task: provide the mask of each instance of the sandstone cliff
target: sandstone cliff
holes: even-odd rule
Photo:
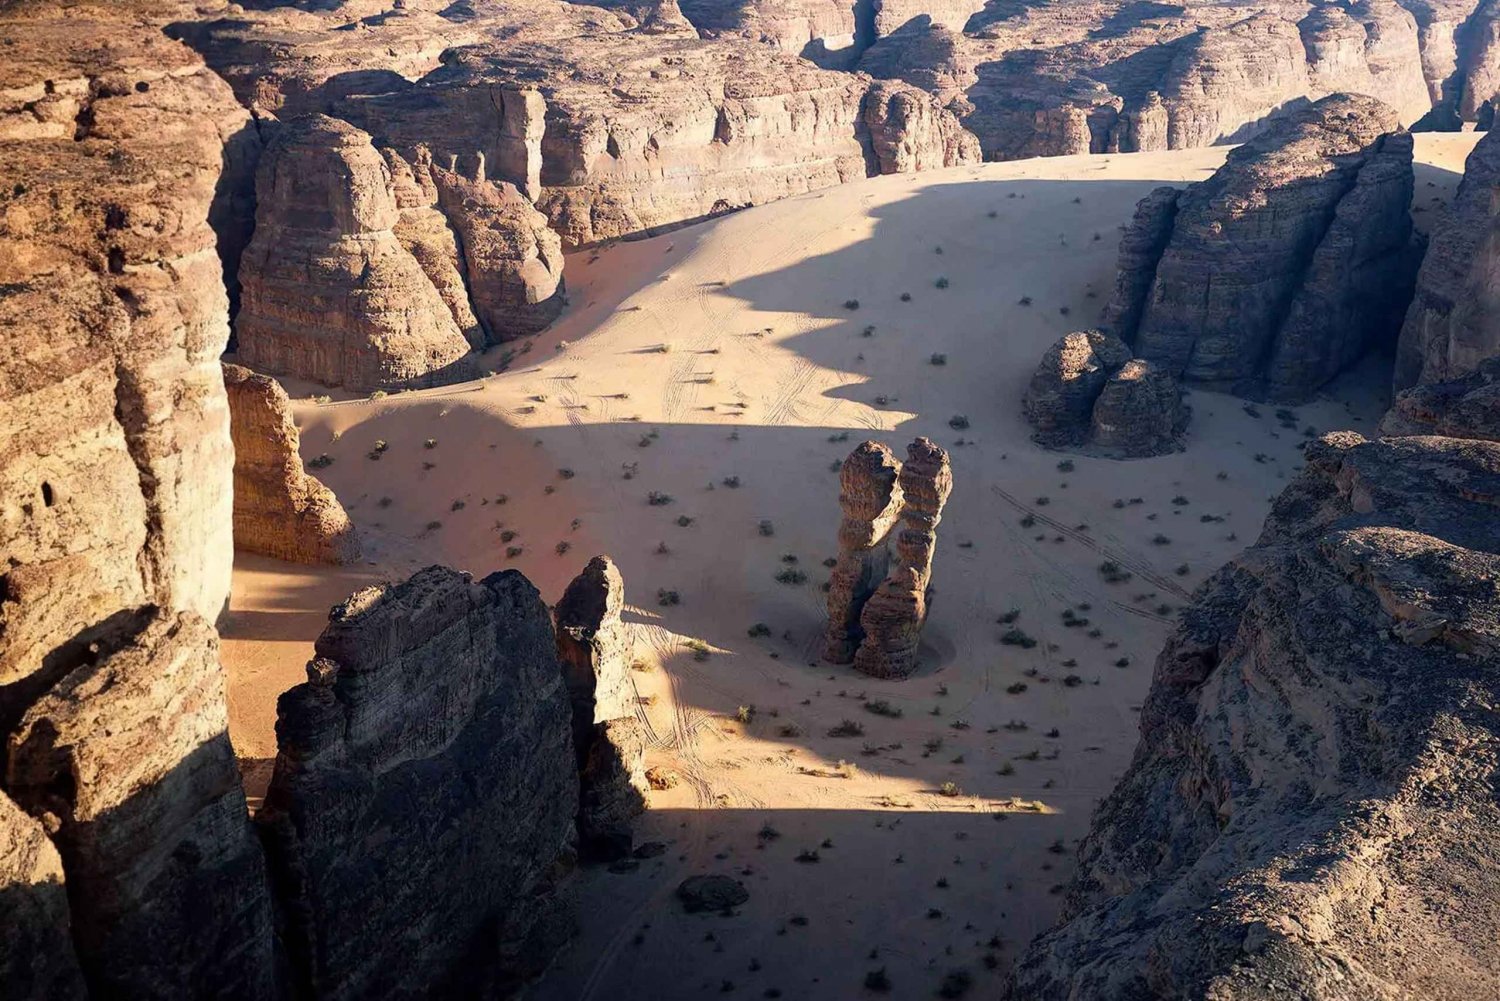
[[[1394,379],[1395,389],[1458,378],[1474,371],[1484,359],[1500,355],[1500,293],[1493,278],[1500,249],[1496,245],[1495,231],[1500,212],[1495,193],[1500,185],[1500,133],[1492,131],[1479,141],[1466,161],[1464,176],[1445,217],[1432,234],[1416,283],[1416,290],[1401,330]]]
[[[1494,665],[1500,653],[1500,534],[1493,504],[1500,493],[1500,444],[1421,436],[1372,441],[1344,431],[1309,446],[1307,469],[1279,497],[1258,542],[1207,581],[1157,662],[1134,762],[1098,811],[1069,894],[1064,924],[1039,938],[1018,964],[1011,997],[1166,997],[1368,999],[1480,997],[1498,992],[1495,901],[1500,895],[1493,859],[1500,817],[1492,790],[1497,773]]]
[[[233,534],[236,549],[303,563],[348,563],[358,558],[359,549],[352,522],[330,489],[304,470],[299,451],[300,437],[291,417],[289,399],[278,382],[237,365],[223,366],[231,419],[230,427],[235,454],[233,488]]]
[[[1140,211],[1122,247],[1121,276],[1105,316],[1137,355],[1184,379],[1278,400],[1302,400],[1374,346],[1390,343],[1415,267],[1408,208],[1413,184],[1410,135],[1399,131],[1394,112],[1372,98],[1336,94],[1281,120],[1233,152],[1215,175],[1177,195],[1164,245],[1165,199],[1154,194]],[[1161,247],[1148,284],[1144,278],[1151,249]]]
[[[1422,384],[1398,394],[1380,425],[1379,432],[1383,436],[1429,435],[1500,440],[1500,355],[1487,360],[1473,373],[1452,381]]]
[[[567,930],[551,884],[572,858],[578,793],[567,696],[548,613],[531,583],[511,570],[481,579],[433,566],[398,584],[366,588],[333,609],[304,683],[285,693],[278,703],[278,757],[264,806],[257,817],[269,845],[274,883],[289,902],[286,938],[300,987],[322,998],[362,998],[495,991],[538,969]]]

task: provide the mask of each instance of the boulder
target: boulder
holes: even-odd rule
[[[1188,413],[1182,402],[1182,395],[1175,379],[1157,366],[1140,359],[1132,359],[1113,374],[1103,388],[1093,407],[1090,428],[1090,444],[1105,452],[1135,459],[1181,450],[1181,437],[1187,425]]]
[[[1081,446],[1088,439],[1094,407],[1106,384],[1131,358],[1131,351],[1118,337],[1096,330],[1068,333],[1046,352],[1030,380],[1023,401],[1023,412],[1035,431],[1034,440],[1047,447]]]
[[[717,874],[690,876],[679,884],[676,893],[689,913],[709,911],[719,912],[731,909],[748,901],[750,894],[741,882],[731,877]]]
[[[291,416],[289,398],[276,380],[227,363],[223,369],[230,410],[230,427],[234,448],[234,541],[237,549],[299,563],[349,563],[358,559],[360,551],[352,522],[331,490],[305,471],[299,452],[300,436]]]
[[[284,693],[278,703],[278,756],[266,800],[256,819],[267,843],[275,886],[288,905],[285,939],[299,988],[321,998],[379,998],[421,993],[501,993],[546,965],[567,930],[556,881],[573,859],[578,792],[568,701],[548,612],[532,584],[512,570],[478,580],[444,567],[430,567],[399,583],[365,588],[334,608],[309,665],[307,682]]]

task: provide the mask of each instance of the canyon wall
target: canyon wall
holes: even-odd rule
[[[1493,666],[1500,657],[1500,561],[1500,444],[1424,436],[1370,441],[1342,431],[1308,445],[1306,470],[1278,497],[1259,540],[1204,584],[1159,658],[1141,720],[1141,740],[1127,774],[1099,808],[1081,849],[1062,924],[1039,938],[1018,963],[1010,996],[1035,1001],[1087,996],[1354,999],[1487,997],[1499,991],[1496,912],[1500,881],[1493,866],[1500,821],[1492,786],[1500,775]]]
[[[1160,195],[1149,196],[1122,244],[1120,279],[1104,316],[1136,355],[1183,379],[1227,388],[1250,396],[1289,401],[1303,400],[1374,346],[1389,345],[1412,285],[1417,261],[1408,213],[1413,185],[1410,135],[1399,130],[1394,111],[1371,98],[1336,94],[1284,118],[1232,152],[1214,176],[1183,191],[1167,213]],[[1151,250],[1161,250],[1146,281]]]
[[[1397,389],[1458,378],[1476,370],[1484,359],[1500,355],[1500,238],[1500,204],[1495,196],[1500,186],[1500,133],[1491,131],[1472,150],[1453,202],[1432,235],[1416,281],[1416,290],[1401,330],[1393,382]]]

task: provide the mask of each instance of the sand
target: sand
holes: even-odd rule
[[[321,472],[364,534],[369,565],[334,571],[242,557],[224,630],[234,741],[256,794],[274,754],[274,698],[301,675],[329,605],[362,583],[443,562],[480,574],[511,566],[526,572],[550,602],[592,554],[609,553],[623,570],[641,670],[634,677],[654,744],[648,763],[677,770],[682,784],[656,795],[637,837],[668,846],[633,872],[585,871],[580,934],[531,997],[689,999],[729,989],[742,996],[837,1000],[861,995],[866,974],[883,968],[897,997],[931,996],[945,975],[962,968],[986,994],[1030,937],[1053,921],[1092,807],[1127,766],[1154,657],[1194,586],[1256,536],[1270,499],[1299,466],[1304,430],[1373,429],[1388,400],[1378,361],[1350,374],[1288,421],[1227,396],[1195,391],[1186,452],[1131,463],[1045,452],[1030,443],[1019,400],[1036,360],[1058,336],[1094,322],[1112,286],[1119,230],[1151,187],[1207,177],[1226,153],[1221,149],[1032,160],[865,181],[753,209],[666,235],[579,254],[568,260],[569,307],[560,321],[479,383],[376,399],[315,403],[293,383],[305,455],[334,458]],[[838,461],[867,436],[903,447],[921,433],[951,449],[956,485],[938,533],[934,600],[919,677],[885,683],[818,662],[827,559],[836,552]],[[1427,226],[1448,199],[1476,135],[1418,136],[1417,222]],[[734,916],[684,915],[671,896],[681,878],[704,871],[737,874],[752,896]],[[1009,611],[1036,647],[1001,644]],[[1128,583],[1107,584],[1097,569],[1110,559],[1134,572]],[[861,736],[828,736],[846,718],[863,726]],[[893,719],[863,707],[877,698],[902,711]],[[804,585],[776,581],[792,565],[808,574]],[[1064,626],[1067,609],[1088,625]]]

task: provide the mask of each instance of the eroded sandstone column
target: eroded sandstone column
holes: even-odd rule
[[[896,540],[897,564],[866,603],[859,619],[864,636],[854,659],[855,668],[874,677],[895,678],[907,677],[915,670],[921,629],[926,619],[937,523],[952,488],[951,466],[947,452],[928,438],[921,437],[908,446],[907,459],[901,468],[899,480],[903,496],[901,523]]]
[[[859,620],[865,604],[889,569],[888,536],[900,516],[903,498],[900,480],[901,464],[889,447],[878,441],[865,441],[854,450],[840,468],[840,504],[842,515],[838,536],[840,552],[830,580],[828,595],[828,621],[822,657],[831,663],[851,664],[863,635]]]
[[[649,789],[645,776],[646,733],[635,714],[634,687],[630,680],[631,638],[620,616],[624,605],[624,581],[617,567],[607,556],[595,556],[568,587],[555,609],[558,652],[572,704],[574,738],[580,778],[579,832],[584,849],[594,856],[615,857],[630,849],[629,821],[645,810]]]
[[[299,452],[300,435],[290,415],[290,401],[278,381],[228,363],[223,368],[228,397],[235,454],[233,518],[235,548],[300,563],[350,563],[360,556],[353,524],[332,491],[305,470]]]

